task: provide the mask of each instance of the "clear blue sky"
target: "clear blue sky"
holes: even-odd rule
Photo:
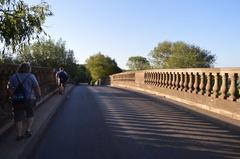
[[[51,6],[55,16],[49,18],[46,24],[47,26],[46,30],[54,40],[61,38],[66,41],[67,48],[74,50],[76,58],[80,63],[84,63],[89,56],[99,52],[114,58],[121,68],[126,68],[126,62],[130,56],[140,55],[148,58],[149,52],[160,42],[165,40],[174,41],[182,40],[188,43],[197,45],[205,49],[210,50],[212,54],[216,54],[217,59],[215,67],[240,67],[240,0],[66,0],[46,0]],[[37,0],[30,0],[30,2],[40,2]]]

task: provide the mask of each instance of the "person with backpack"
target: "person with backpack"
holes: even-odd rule
[[[67,81],[69,77],[67,73],[65,72],[63,67],[60,67],[58,72],[56,74],[56,80],[59,87],[59,94],[63,94],[64,92],[65,84]]]
[[[11,76],[7,86],[10,96],[13,108],[14,118],[14,119],[16,126],[17,135],[16,140],[21,140],[25,137],[30,137],[32,134],[31,130],[34,118],[33,106],[34,106],[36,100],[39,100],[41,96],[41,93],[39,85],[37,80],[34,74],[31,73],[31,68],[30,63],[22,63],[19,67],[16,73]],[[26,122],[26,128],[25,133],[24,135],[23,126],[23,122],[25,117],[27,118]]]

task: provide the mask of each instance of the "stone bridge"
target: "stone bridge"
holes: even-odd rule
[[[54,158],[63,159],[67,158],[72,159],[80,158],[87,159],[193,159],[240,159],[239,92],[238,93],[239,86],[238,77],[240,69],[236,68],[230,69],[220,68],[222,69],[198,69],[150,70],[131,72],[126,72],[110,76],[111,87],[107,86],[89,86],[85,84],[75,85],[68,84],[64,95],[54,94],[39,106],[35,113],[35,121],[33,127],[33,136],[18,142],[14,140],[14,130],[10,129],[0,136],[0,158],[9,159],[50,159]],[[54,73],[52,69],[44,68],[35,68],[34,70],[41,84],[42,89],[47,95],[54,90]],[[12,69],[7,68],[0,70],[4,73],[5,81],[10,74],[5,73]],[[6,83],[6,81],[1,87],[2,93]],[[8,66],[14,70],[16,66]]]

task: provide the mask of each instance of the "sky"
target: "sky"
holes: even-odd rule
[[[49,3],[54,14],[54,16],[48,18],[44,25],[47,32],[56,41],[61,38],[65,41],[67,49],[73,50],[76,58],[80,64],[84,64],[86,59],[90,56],[99,52],[114,59],[121,68],[126,69],[126,65],[127,61],[130,56],[141,56],[149,58],[149,53],[159,43],[166,40],[171,41],[182,41],[199,46],[204,49],[211,51],[211,54],[216,54],[216,60],[215,67],[240,67],[239,58],[240,60],[240,0],[44,0]],[[26,0],[27,3],[34,4],[39,3],[41,0]]]

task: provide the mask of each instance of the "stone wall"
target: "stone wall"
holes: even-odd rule
[[[209,68],[204,69],[162,69],[148,70],[132,72],[127,72],[111,75],[111,85],[114,86],[126,87],[140,90],[153,93],[184,103],[191,105],[193,107],[197,107],[203,109],[225,116],[229,117],[233,119],[240,120],[240,105],[239,86],[239,82],[240,68]]]
[[[7,121],[12,119],[12,113],[11,109],[12,109],[9,103],[8,98],[7,90],[6,90],[9,77],[15,73],[18,67],[18,65],[6,64],[0,64],[0,127]],[[32,73],[35,74],[36,77],[38,81],[42,92],[42,96],[43,96],[47,94],[56,89],[55,78],[55,74],[54,70],[50,68],[36,67],[32,67]]]

